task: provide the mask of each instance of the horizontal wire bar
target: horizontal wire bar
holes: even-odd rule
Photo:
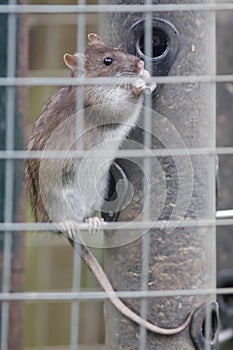
[[[53,301],[86,300],[104,300],[109,298],[114,298],[116,295],[121,298],[143,298],[166,297],[187,296],[210,295],[220,295],[233,294],[233,287],[229,288],[213,288],[193,289],[171,290],[159,290],[133,291],[117,291],[113,293],[109,292],[107,296],[105,292],[100,291],[90,292],[86,291],[80,292],[27,292],[5,293],[0,293],[0,301],[17,301],[21,300],[30,301]]]
[[[48,236],[46,240],[46,238],[44,234],[43,237],[39,234],[38,233],[33,236],[31,236],[31,238],[29,242],[26,244],[29,246],[41,246],[43,247],[51,244],[51,238],[53,246],[65,246],[68,244],[66,240],[64,239],[60,239],[60,238],[57,234],[58,239],[55,239],[55,235],[52,236],[54,237]],[[218,211],[217,210],[216,215],[217,219],[218,217],[223,219],[226,218],[233,218],[233,211],[231,208],[230,210]],[[218,214],[222,213],[221,214],[221,215]]]
[[[71,86],[94,85],[119,85],[122,81],[123,77],[120,78],[116,77],[98,77],[94,78],[82,77],[73,78],[69,77],[15,77],[11,78],[7,77],[0,77],[0,86],[65,86]],[[188,76],[173,76],[155,77],[148,80],[148,83],[165,84],[174,84],[179,83],[183,84],[190,83],[214,83],[233,82],[233,74],[226,74],[224,75],[218,75],[210,76],[212,75]],[[128,83],[135,81],[135,78],[127,78]]]
[[[135,221],[129,222],[125,221],[113,222],[104,222],[100,224],[100,229],[107,230],[124,230],[149,229],[165,229],[169,224],[169,228],[198,227],[203,227],[226,226],[233,226],[233,219],[228,218],[226,219],[219,219],[215,219],[185,219],[183,221],[179,220],[170,220],[146,221]],[[59,226],[59,223],[22,223],[18,222],[14,223],[10,222],[6,222],[4,223],[0,223],[0,231],[13,231],[17,232],[22,231],[56,231]],[[89,227],[88,223],[75,223],[75,227],[81,231],[88,231]]]
[[[222,219],[233,218],[233,209],[230,209],[226,210],[220,210],[216,212],[216,218],[218,219]]]
[[[233,328],[227,328],[229,329],[224,329],[219,332],[219,343],[221,343],[231,340],[233,337]]]
[[[180,156],[188,156],[186,155],[194,156],[198,156],[202,155],[206,156],[227,155],[233,155],[233,147],[220,147],[215,149],[210,148],[174,149],[145,149],[147,150],[139,149],[119,149],[116,156],[117,158],[130,157],[135,158],[144,157],[148,158],[155,157]],[[12,151],[8,150],[0,150],[0,159],[13,159],[17,160],[30,159],[54,159],[52,158],[61,159],[80,158],[87,155],[87,151],[83,151],[73,150],[75,151],[62,150],[38,151],[16,150]],[[96,157],[105,158],[109,158],[110,153],[106,150],[107,151],[99,151],[99,153],[94,155]]]
[[[139,12],[137,13],[146,12],[161,12],[188,11],[200,11],[233,10],[233,3],[227,3],[217,4],[211,3],[209,4],[171,4],[137,5],[83,5],[0,5],[0,14],[11,13],[36,13],[40,14],[51,13],[102,13],[117,12],[115,13],[124,12]]]

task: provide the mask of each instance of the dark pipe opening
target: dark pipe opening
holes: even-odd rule
[[[190,326],[190,336],[194,345],[195,345],[195,349],[199,350],[203,350],[207,349],[212,350],[217,350],[218,348],[219,318],[218,311],[218,306],[216,302],[208,302],[200,306],[196,311],[193,316]]]
[[[202,324],[202,333],[206,341],[209,343],[213,342],[215,338],[216,333],[218,329],[218,319],[217,314],[215,310],[213,310],[211,311],[210,320],[210,325],[208,326],[206,323],[206,317],[204,320]],[[208,329],[209,327],[209,332],[207,334]]]
[[[168,36],[166,32],[162,29],[157,27],[153,27],[152,38],[152,57],[149,58],[157,58],[163,55],[166,51],[168,47]],[[138,53],[143,55],[147,57],[145,50],[144,35],[142,35],[139,39],[137,45]]]
[[[151,75],[156,76],[164,76],[168,75],[169,71],[178,52],[179,48],[179,36],[177,31],[173,24],[166,20],[161,18],[152,18],[152,28],[151,49],[150,53],[146,52],[145,41],[145,27],[146,25],[145,20],[140,20],[133,24],[129,31],[127,35],[127,45],[129,53],[131,53],[139,57],[146,62],[152,62],[151,69]]]

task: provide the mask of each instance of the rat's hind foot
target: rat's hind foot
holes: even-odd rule
[[[95,234],[99,232],[100,230],[101,223],[105,222],[103,218],[95,217],[90,217],[85,219],[85,223],[87,223],[89,227],[88,228],[89,233],[91,234]]]
[[[59,224],[59,230],[68,238],[70,238],[74,240],[76,235],[77,229],[75,221],[70,220],[66,220],[60,223]]]

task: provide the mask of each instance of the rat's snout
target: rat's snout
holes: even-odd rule
[[[142,72],[140,71],[144,70],[144,62],[143,61],[139,59],[136,63],[136,68],[138,72]]]

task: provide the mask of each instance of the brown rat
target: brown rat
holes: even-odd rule
[[[42,113],[36,122],[27,146],[28,150],[73,150],[80,149],[86,151],[87,156],[80,158],[69,158],[60,160],[52,159],[27,159],[25,170],[25,180],[35,218],[39,222],[51,222],[60,223],[57,230],[64,233],[74,248],[77,235],[74,223],[88,222],[92,230],[97,229],[102,219],[92,217],[96,211],[101,209],[108,186],[108,175],[110,166],[122,142],[135,124],[139,116],[143,99],[143,92],[146,87],[145,79],[149,78],[149,74],[144,68],[144,63],[138,58],[115,48],[106,47],[100,37],[95,34],[88,34],[89,43],[83,56],[78,53],[76,55],[64,54],[64,60],[66,64],[72,71],[72,76],[77,76],[80,70],[86,78],[106,77],[121,78],[121,83],[117,85],[85,85],[81,88],[74,86],[67,86],[54,94],[43,109]],[[172,329],[163,329],[144,320],[125,305],[117,296],[107,276],[92,253],[79,236],[81,257],[96,278],[114,306],[129,319],[153,332],[164,335],[170,335],[179,333],[190,323],[191,314],[180,327]],[[77,98],[80,93],[83,97],[83,106],[82,117],[79,122]],[[98,156],[98,152],[108,150],[108,155],[102,158]],[[82,130],[77,129],[82,125]]]

